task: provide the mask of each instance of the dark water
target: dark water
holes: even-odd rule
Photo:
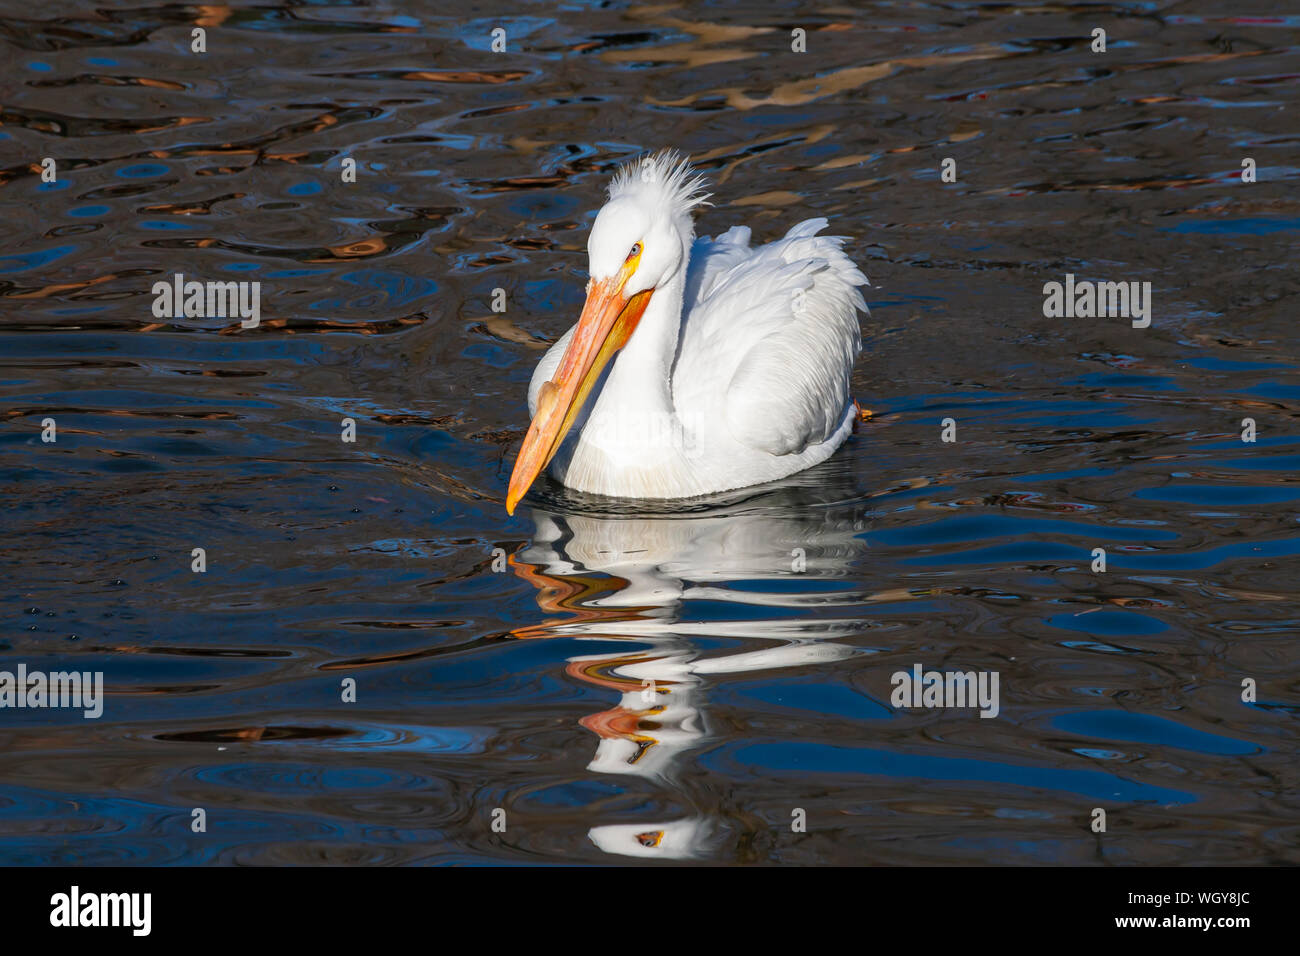
[[[729,7],[515,6],[510,12],[392,3],[204,6],[6,2],[0,92],[0,486],[4,501],[0,667],[102,670],[108,699],[98,721],[67,710],[0,710],[0,863],[611,862],[633,853],[717,862],[1187,864],[1300,862],[1298,478],[1297,293],[1300,9],[1267,3],[1247,17],[1235,3],[1087,5],[876,4],[801,14],[778,2]],[[747,221],[764,240],[825,214],[873,281],[854,393],[875,415],[832,461],[781,484],[651,511],[542,485],[512,519],[502,505],[532,367],[581,307],[587,231],[614,163],[666,144],[690,153],[716,183],[702,234]],[[998,672],[1001,713],[892,708],[890,674],[916,666]],[[185,277],[262,282],[262,321],[153,317],[153,282]],[[1065,277],[1152,283],[1153,321],[1044,318],[1042,286]],[[188,50],[194,24],[207,28],[207,53]],[[792,28],[807,29],[808,53],[789,52]],[[1088,49],[1095,26],[1108,29],[1108,53]],[[490,52],[493,27],[507,28],[507,53]],[[43,157],[58,160],[58,182],[41,183]],[[957,160],[957,183],[940,182],[943,158]]]

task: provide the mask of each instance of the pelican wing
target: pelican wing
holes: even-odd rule
[[[816,236],[828,223],[821,217],[795,225],[784,238],[755,249],[748,247],[749,229],[739,226],[715,240],[699,239],[692,251],[692,274],[687,278],[683,325],[674,377],[674,400],[677,408],[714,409],[723,415],[731,436],[746,446],[775,456],[793,454],[829,439],[843,421],[849,398],[849,378],[862,341],[856,310],[868,311],[858,287],[869,282],[840,248],[846,237]]]

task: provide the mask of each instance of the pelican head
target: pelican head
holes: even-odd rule
[[[552,380],[543,384],[538,394],[536,411],[519,453],[509,483],[506,505],[509,514],[558,450],[606,365],[633,335],[656,290],[675,278],[687,265],[694,234],[691,211],[707,199],[702,178],[677,153],[666,151],[622,167],[613,178],[606,203],[597,216],[588,239],[589,277],[586,301],[570,342]]]

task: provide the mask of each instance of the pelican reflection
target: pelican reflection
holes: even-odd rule
[[[626,642],[625,650],[569,657],[565,671],[574,677],[607,690],[614,699],[611,708],[585,717],[580,723],[597,738],[590,772],[641,776],[669,789],[678,802],[695,804],[677,778],[681,757],[707,739],[706,688],[720,676],[826,664],[855,654],[853,647],[833,639],[859,632],[860,620],[834,616],[836,607],[859,603],[862,596],[849,594],[849,568],[865,551],[866,506],[848,494],[828,504],[829,488],[795,482],[740,501],[703,510],[632,514],[547,506],[530,509],[536,532],[531,544],[512,557],[513,570],[536,586],[538,605],[549,618],[514,632],[516,638],[564,637],[581,640]],[[716,824],[703,809],[682,819],[591,827],[589,837],[603,851],[626,856],[680,858],[704,854]],[[746,647],[733,653],[704,652],[700,638],[738,638]],[[730,604],[751,606],[734,614],[718,611]],[[753,606],[772,607],[772,615],[755,614]],[[832,579],[844,579],[844,588],[835,588]]]

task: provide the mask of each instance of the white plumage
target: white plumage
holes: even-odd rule
[[[851,432],[855,411],[848,380],[862,343],[856,310],[868,310],[858,288],[868,280],[841,249],[844,237],[819,236],[826,219],[802,221],[777,241],[751,248],[749,227],[737,226],[715,239],[695,239],[690,210],[703,201],[702,182],[675,154],[667,153],[621,169],[593,226],[588,245],[592,279],[583,319],[556,342],[536,368],[528,392],[529,411],[536,417],[546,382],[548,411],[566,378],[562,364],[578,330],[599,295],[616,295],[606,314],[638,305],[637,293],[650,293],[639,321],[609,365],[591,370],[590,391],[550,460],[550,473],[570,488],[607,495],[646,498],[682,498],[762,483],[800,471],[829,457]],[[516,468],[516,480],[533,443],[544,443],[536,418]],[[579,353],[594,348],[580,335]]]

